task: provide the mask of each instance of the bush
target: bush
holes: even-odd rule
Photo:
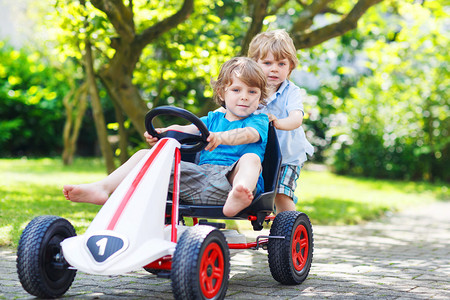
[[[61,148],[61,135],[64,119],[62,103],[62,98],[69,88],[57,70],[49,66],[48,62],[37,53],[30,50],[25,47],[20,50],[15,50],[4,42],[0,42],[0,156],[47,155],[59,153]]]

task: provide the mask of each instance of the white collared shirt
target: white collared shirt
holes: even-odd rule
[[[271,113],[279,119],[283,119],[288,117],[290,112],[294,110],[299,110],[304,113],[300,87],[299,89],[292,81],[285,80],[275,94],[272,95],[267,101],[267,106],[262,106],[254,113]],[[307,159],[306,154],[312,156],[314,152],[314,147],[307,141],[302,125],[298,128],[290,131],[280,130],[276,129],[282,155],[282,164],[299,165],[303,164]]]

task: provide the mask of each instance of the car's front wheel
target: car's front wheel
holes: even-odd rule
[[[33,219],[26,227],[20,237],[17,254],[17,270],[20,282],[25,290],[32,295],[42,298],[56,298],[62,296],[70,287],[76,274],[76,270],[70,269],[68,265],[63,258],[60,243],[65,239],[76,235],[75,230],[69,221],[63,218],[55,216],[40,216]]]

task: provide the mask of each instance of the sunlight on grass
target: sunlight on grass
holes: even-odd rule
[[[304,170],[301,174],[296,194],[299,198],[297,209],[308,214],[314,224],[356,224],[360,222],[377,218],[389,211],[397,211],[411,205],[418,205],[430,203],[437,200],[449,200],[450,196],[447,184],[432,184],[420,182],[405,182],[340,176],[329,172],[317,172]]]
[[[106,174],[101,159],[79,159],[71,166],[63,166],[61,159],[45,159],[0,159],[0,195],[0,245],[16,246],[23,228],[35,217],[41,215],[57,215],[69,219],[79,233],[83,233],[100,208],[94,205],[70,203],[62,196],[62,188],[63,184],[90,182],[103,178]]]
[[[13,226],[11,225],[8,225],[0,227],[0,240],[1,244],[0,245],[7,244],[5,245],[12,244],[12,232]]]
[[[77,159],[73,166],[64,166],[60,159],[41,158],[43,159],[0,159],[0,238],[0,246],[16,246],[21,233],[25,227],[34,217],[42,215],[56,215],[68,219],[74,226],[78,234],[84,233],[101,206],[82,203],[75,203],[65,200],[61,191],[64,184],[73,184],[91,182],[106,177],[105,169],[100,159]],[[439,200],[450,200],[449,191],[446,185],[410,182],[400,182],[339,176],[328,172],[317,172],[304,170],[300,176],[299,187],[296,192],[300,199],[297,205],[297,209],[308,214],[315,225],[324,224],[354,224],[377,218],[389,211],[395,211],[409,206],[428,203]],[[227,227],[232,229],[243,228],[251,228],[249,221],[239,221],[227,220]]]

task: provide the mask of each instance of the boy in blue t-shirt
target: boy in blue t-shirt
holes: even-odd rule
[[[251,204],[255,193],[263,192],[263,183],[261,173],[261,165],[264,155],[267,139],[269,118],[264,114],[258,115],[253,114],[266,97],[266,77],[258,64],[249,58],[239,57],[230,60],[223,64],[217,80],[212,82],[214,93],[214,98],[218,103],[226,108],[225,112],[211,112],[201,119],[211,133],[207,138],[208,144],[200,154],[199,165],[187,162],[181,162],[180,199],[185,202],[196,204],[224,204],[223,210],[224,216],[234,216],[242,210]],[[66,199],[76,202],[85,202],[97,204],[104,204],[109,196],[137,163],[144,157],[148,150],[141,150],[136,153],[125,163],[115,171],[102,180],[90,184],[72,185],[65,185],[63,191]],[[199,134],[196,126],[191,124],[186,126],[174,125],[156,131],[177,130],[193,134]],[[158,140],[147,133],[143,134],[150,145],[154,145]]]

